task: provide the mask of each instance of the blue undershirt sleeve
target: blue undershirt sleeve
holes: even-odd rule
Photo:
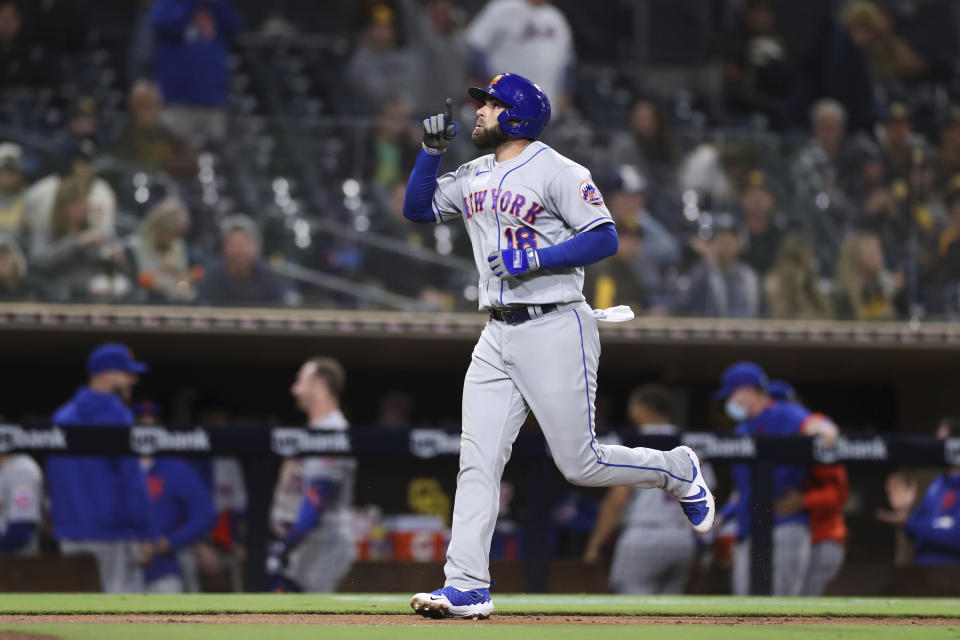
[[[548,247],[538,250],[540,268],[546,270],[562,269],[590,265],[617,253],[618,247],[618,237],[614,224],[606,223],[580,234],[569,240],[552,247]]]
[[[323,479],[312,481],[306,496],[302,500],[297,519],[293,524],[285,541],[289,548],[293,548],[316,527],[320,524],[321,517],[329,502],[339,485],[331,480]]]
[[[402,212],[405,218],[414,222],[423,223],[435,223],[437,220],[432,210],[432,204],[434,193],[437,187],[439,167],[442,159],[442,155],[429,153],[422,149],[418,155],[407,185]]]

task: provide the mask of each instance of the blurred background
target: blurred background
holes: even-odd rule
[[[478,330],[476,271],[462,225],[412,225],[400,215],[405,185],[420,145],[420,121],[453,97],[457,120],[472,125],[476,107],[464,90],[510,70],[534,79],[550,97],[554,114],[542,140],[591,171],[616,221],[621,240],[619,254],[587,269],[584,293],[594,307],[630,304],[639,320],[605,332],[597,411],[598,432],[639,426],[630,395],[642,383],[666,383],[667,421],[692,431],[729,432],[733,426],[710,396],[724,367],[747,358],[793,383],[806,405],[830,416],[844,431],[933,435],[946,418],[957,413],[954,322],[960,314],[960,4],[947,0],[614,0],[590,3],[567,0],[139,0],[0,1],[0,386],[0,416],[9,422],[45,421],[85,381],[84,358],[99,341],[122,339],[153,367],[132,393],[138,418],[155,424],[260,426],[306,422],[291,392],[300,365],[313,354],[335,357],[347,373],[339,405],[356,429],[458,428],[461,377]],[[356,471],[357,558],[371,562],[425,561],[437,579],[454,488],[455,459],[425,469],[411,462],[363,464]],[[910,574],[910,540],[901,527],[937,470],[889,482],[890,468],[870,467],[850,475],[848,560],[837,593],[872,593],[932,584],[929,574]],[[615,589],[607,574],[613,532],[587,555],[604,492],[565,488],[550,506],[551,556],[574,576],[593,575],[590,590]],[[241,589],[245,504],[226,501],[216,537],[197,538],[220,555],[197,551],[205,590]],[[508,468],[496,560],[522,562],[526,497]],[[700,540],[690,591],[729,591],[730,550]],[[450,145],[442,172],[478,155],[464,135]],[[201,468],[210,492],[245,493],[239,471],[219,485]],[[47,514],[36,548],[54,557],[58,549]],[[427,535],[416,559],[394,531]],[[730,493],[729,469],[717,465],[718,497]],[[362,589],[356,573],[340,588]]]

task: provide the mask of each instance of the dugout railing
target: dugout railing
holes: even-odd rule
[[[198,426],[186,429],[157,426],[115,427],[72,427],[0,424],[0,453],[23,452],[42,458],[48,455],[131,455],[236,456],[243,464],[248,494],[248,557],[245,573],[245,586],[248,591],[262,591],[266,585],[265,554],[268,539],[267,518],[276,471],[281,458],[310,455],[353,456],[361,460],[406,459],[414,463],[459,456],[459,434],[438,429],[393,429],[355,428],[348,431],[320,431],[297,427],[242,428]],[[746,462],[752,465],[753,485],[750,508],[754,534],[751,591],[757,595],[771,592],[772,504],[773,469],[778,464],[824,464],[928,466],[960,465],[960,440],[904,435],[842,435],[833,448],[807,437],[734,436],[692,432],[679,436],[642,436],[629,430],[606,435],[602,440],[619,442],[626,445],[668,449],[682,443],[694,448],[703,459],[721,462]],[[549,523],[550,452],[539,430],[523,428],[514,446],[512,460],[523,467],[524,489],[529,496],[525,525],[528,540],[547,540]],[[547,544],[529,544],[525,559],[527,592],[546,591],[550,558]]]

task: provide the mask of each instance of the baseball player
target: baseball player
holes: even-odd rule
[[[768,393],[768,377],[759,366],[751,362],[737,362],[723,372],[721,388],[713,396],[718,400],[725,400],[726,414],[738,423],[737,435],[819,435],[829,447],[838,436],[835,424],[792,402],[775,402]],[[773,541],[773,595],[800,595],[809,563],[810,549],[809,519],[801,501],[790,510],[778,509],[774,518]],[[749,464],[738,463],[732,465],[736,494],[731,512],[738,520],[738,532],[734,558],[733,589],[735,595],[747,595],[750,590],[749,581],[751,557],[750,549],[752,524],[750,514],[751,474]],[[796,465],[776,465],[774,472],[773,494],[775,499],[782,499],[792,492],[801,493],[804,487],[805,469]]]
[[[843,511],[849,499],[850,490],[845,467],[840,464],[814,465],[807,472],[803,494],[791,493],[774,505],[775,511],[791,511],[793,505],[802,504],[809,516],[811,540],[810,559],[801,595],[820,596],[839,572],[844,562],[847,531]],[[795,390],[789,383],[781,380],[770,381],[768,393],[777,402],[797,402]]]
[[[42,474],[39,465],[28,455],[16,455],[0,455],[0,554],[4,553],[22,555],[29,555],[38,553],[38,526],[41,520]]]
[[[697,456],[686,446],[666,451],[598,444],[595,438],[594,410],[599,354],[598,316],[609,318],[615,310],[592,311],[582,295],[583,267],[616,253],[618,237],[602,196],[587,170],[537,140],[550,118],[550,100],[533,82],[519,75],[506,73],[495,76],[486,88],[470,88],[469,95],[480,103],[471,139],[477,148],[493,151],[437,178],[442,155],[459,128],[452,120],[452,100],[447,100],[446,112],[424,120],[423,145],[408,183],[402,214],[411,221],[436,224],[462,217],[473,249],[479,276],[479,307],[491,316],[473,353],[463,386],[461,454],[444,588],[414,595],[410,605],[423,616],[485,618],[494,611],[490,595],[489,552],[498,510],[501,477],[515,439],[530,410],[536,415],[557,466],[570,483],[585,486],[628,486],[663,489],[676,498],[695,530],[709,530],[714,518],[714,499],[702,479]]]
[[[333,592],[352,564],[355,556],[351,514],[357,461],[351,458],[314,456],[284,461],[276,488],[271,516],[271,526],[280,539],[271,546],[267,565],[271,591]],[[313,358],[302,365],[291,391],[299,406],[308,416],[310,429],[343,431],[349,429],[349,424],[340,410],[339,399],[345,385],[345,375],[341,365],[331,358]]]

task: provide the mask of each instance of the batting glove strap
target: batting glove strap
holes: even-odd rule
[[[524,273],[536,271],[540,268],[538,252],[530,246],[524,249],[508,249],[495,252],[488,257],[488,262],[492,272],[499,278],[520,276]]]

